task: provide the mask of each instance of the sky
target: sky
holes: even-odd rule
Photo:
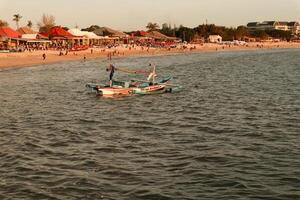
[[[8,22],[12,28],[16,28],[15,22],[12,19],[14,14],[19,14],[23,17],[20,22],[20,26],[25,26],[28,20],[32,21],[36,30],[36,24],[40,21],[42,14],[54,15],[57,23],[55,24],[72,28],[76,26],[80,28],[85,28],[94,25],[105,26],[124,31],[143,30],[148,22],[155,22],[159,24],[166,23],[177,26],[182,25],[189,27],[195,27],[206,22],[229,27],[236,27],[240,25],[245,25],[249,22],[258,21],[300,21],[300,0],[0,0],[0,19]]]

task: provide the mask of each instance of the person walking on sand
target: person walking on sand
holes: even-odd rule
[[[46,58],[46,54],[44,52],[42,56],[43,58],[44,61]]]
[[[109,78],[110,83],[110,87],[112,87],[112,83],[114,72],[118,69],[112,64],[110,64],[108,68],[107,67],[106,71],[110,71]]]

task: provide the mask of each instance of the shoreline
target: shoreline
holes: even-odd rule
[[[46,64],[53,64],[72,61],[78,61],[83,60],[86,56],[86,60],[103,59],[109,59],[109,54],[112,54],[111,59],[113,60],[117,58],[123,58],[135,56],[139,57],[144,56],[155,56],[170,55],[191,53],[208,52],[229,52],[251,50],[282,49],[296,49],[300,48],[300,43],[278,42],[280,43],[251,43],[247,46],[232,46],[206,43],[202,45],[196,44],[190,44],[184,49],[180,48],[173,48],[169,49],[165,48],[151,48],[147,50],[144,48],[138,46],[133,48],[128,48],[121,46],[116,47],[111,49],[97,48],[91,48],[87,50],[75,52],[70,52],[66,55],[59,56],[59,51],[50,51],[52,50],[44,51],[24,52],[18,53],[0,53],[0,71],[5,70],[14,69]],[[41,54],[46,53],[46,58],[44,61]],[[91,49],[93,51],[91,54]]]

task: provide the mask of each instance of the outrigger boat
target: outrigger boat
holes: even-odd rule
[[[172,93],[180,91],[182,87],[178,85],[168,84],[167,82],[172,79],[169,75],[168,77],[163,78],[157,82],[153,83],[149,81],[138,80],[124,81],[118,81],[114,80],[112,83],[112,88],[108,85],[99,84],[91,83],[86,84],[86,87],[102,96],[110,95],[118,96],[116,95],[126,96],[130,96],[134,94],[142,95],[155,94],[168,93]]]
[[[102,96],[129,96],[133,94],[133,89],[131,88],[125,88],[111,87],[107,87],[101,88],[102,87],[98,88],[97,87],[98,94]]]
[[[99,84],[91,83],[86,84],[86,87],[93,91],[102,96],[121,96],[142,95],[156,94],[167,93],[171,93],[181,91],[182,87],[178,85],[169,84],[168,82],[173,78],[170,76],[164,77],[158,80],[155,80],[156,75],[155,70],[155,65],[153,70],[150,74],[147,81],[143,80],[118,81],[114,80],[110,80],[110,84],[108,85]],[[136,73],[139,71],[135,71],[120,69],[118,67],[118,70],[129,73]],[[113,73],[116,68],[110,64],[111,71],[112,69],[110,78],[112,77]],[[146,72],[138,72],[144,74]]]

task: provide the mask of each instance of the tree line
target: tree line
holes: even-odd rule
[[[181,25],[177,28],[174,24],[173,28],[170,24],[164,23],[161,28],[156,26],[155,29],[168,36],[181,38],[184,41],[190,42],[197,37],[208,38],[209,35],[220,35],[223,39],[225,41],[238,40],[242,40],[246,38],[253,38],[266,39],[270,37],[289,41],[292,37],[292,31],[274,30],[250,30],[245,26],[238,26],[237,28],[221,26],[217,26],[213,24],[206,24],[198,25],[197,27],[193,28],[186,27]]]

